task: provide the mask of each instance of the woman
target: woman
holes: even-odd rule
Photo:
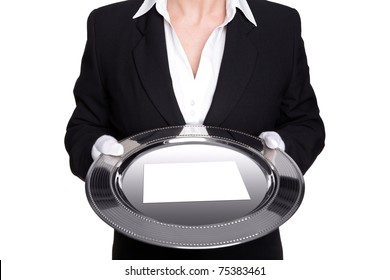
[[[131,0],[100,8],[92,12],[88,20],[88,39],[82,62],[81,73],[74,90],[76,107],[68,125],[65,141],[73,173],[83,179],[93,159],[102,153],[116,155],[123,153],[123,147],[116,141],[144,130],[175,125],[202,124],[234,129],[262,137],[270,148],[284,149],[296,162],[304,174],[324,147],[325,134],[315,95],[310,84],[309,74],[303,42],[300,35],[300,19],[296,10],[277,4],[260,0]],[[113,259],[283,259],[279,229],[262,238],[227,248],[201,250],[169,249],[139,242],[114,232]]]

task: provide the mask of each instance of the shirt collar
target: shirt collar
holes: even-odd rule
[[[226,18],[224,24],[226,24],[231,21],[234,17],[236,12],[236,8],[240,9],[248,20],[257,27],[257,24],[250,8],[246,0],[226,0]],[[140,17],[149,11],[155,4],[158,11],[164,18],[169,19],[169,16],[166,8],[168,0],[144,0],[144,1],[137,12],[133,17],[133,19]]]

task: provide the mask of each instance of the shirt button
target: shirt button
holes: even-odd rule
[[[190,113],[193,117],[195,115],[195,111],[191,111]]]
[[[191,100],[190,103],[191,106],[194,106],[195,105],[195,101],[193,100]]]

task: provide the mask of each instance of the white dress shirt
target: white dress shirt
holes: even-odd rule
[[[156,4],[157,11],[163,16],[169,68],[175,95],[180,109],[186,123],[194,125],[201,125],[204,121],[211,104],[216,87],[224,49],[226,34],[226,25],[234,18],[237,7],[241,10],[249,21],[256,26],[256,22],[246,0],[226,0],[226,16],[224,22],[214,30],[208,39],[202,51],[200,62],[197,72],[196,77],[194,77],[189,61],[178,37],[171,24],[169,15],[167,9],[167,0],[145,0],[133,18],[139,17],[145,14]]]

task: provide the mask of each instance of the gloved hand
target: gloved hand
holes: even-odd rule
[[[122,155],[124,153],[124,149],[122,145],[113,137],[108,135],[103,135],[97,139],[92,148],[91,154],[94,161],[95,160],[102,154],[102,153],[107,155],[118,156]]]
[[[273,149],[279,148],[280,150],[284,151],[285,149],[285,144],[278,133],[273,131],[269,131],[261,133],[259,137],[263,140],[268,148]]]

